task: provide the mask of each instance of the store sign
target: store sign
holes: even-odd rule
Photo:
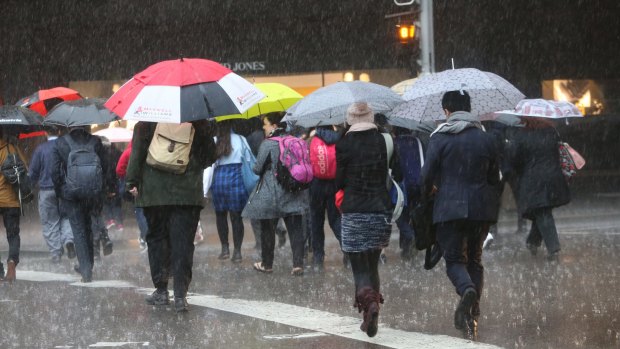
[[[247,62],[226,62],[221,64],[229,69],[239,73],[255,71],[263,71],[266,69],[266,65],[264,61],[251,61]]]

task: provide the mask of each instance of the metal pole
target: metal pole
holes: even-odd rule
[[[421,27],[421,35],[420,39],[421,43],[421,68],[422,74],[434,73],[435,71],[434,35],[433,32],[433,0],[421,0],[421,11],[420,15]]]

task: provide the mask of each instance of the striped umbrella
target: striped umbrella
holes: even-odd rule
[[[29,96],[21,99],[15,104],[33,110],[44,116],[56,105],[64,101],[76,100],[82,98],[78,91],[64,87],[55,87],[55,88],[44,90],[40,90]]]
[[[127,82],[105,103],[106,107],[124,119],[129,120],[171,123],[180,123],[203,119],[210,119],[224,115],[241,114],[265,97],[264,94],[252,84],[225,67],[213,61],[202,59],[179,59],[160,62],[135,75],[132,79]]]

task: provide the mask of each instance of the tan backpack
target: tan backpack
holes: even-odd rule
[[[158,123],[155,130],[153,137],[148,149],[148,153],[146,163],[151,166],[160,170],[176,174],[182,174],[186,171],[189,161],[190,153],[195,131],[193,125],[189,123],[176,124]]]

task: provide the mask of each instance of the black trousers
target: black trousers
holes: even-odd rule
[[[293,267],[299,267],[303,268],[304,241],[302,221],[303,219],[302,215],[291,215],[283,218],[288,232],[293,258]],[[267,269],[272,269],[274,257],[276,227],[278,223],[278,218],[273,219],[260,219],[261,229],[261,246],[262,264]]]
[[[76,253],[79,264],[79,269],[83,279],[88,280],[92,280],[93,258],[93,246],[92,223],[91,215],[95,214],[100,211],[100,202],[96,200],[91,200],[75,201],[63,200],[61,205],[69,220],[73,234]]]
[[[479,301],[483,290],[484,282],[484,269],[481,261],[482,255],[482,246],[488,232],[488,224],[484,222],[463,220],[456,220],[437,224],[436,233],[438,242],[443,251],[443,256],[446,263],[446,271],[448,277],[455,287],[458,295],[462,295],[466,289],[472,287],[477,291],[478,297],[477,301],[474,306],[473,315],[479,315]]]
[[[552,208],[547,208],[541,208],[533,210],[529,215],[532,219],[532,223],[529,235],[528,236],[526,242],[535,246],[540,246],[543,238],[549,254],[560,251],[560,243],[552,212]]]
[[[148,225],[149,230],[146,238],[152,282],[157,289],[167,289],[170,273],[174,278],[174,297],[185,297],[192,279],[192,274],[194,247],[193,243],[201,210],[201,206],[174,206],[162,206],[144,207],[144,212]]]
[[[20,246],[21,242],[20,237],[20,208],[18,207],[15,208],[11,207],[4,207],[0,209],[0,213],[3,217],[3,221],[6,231],[9,248],[9,253],[7,261],[12,259],[17,265],[19,262]]]
[[[216,212],[216,225],[221,244],[224,245],[229,245],[228,234],[229,232],[227,216],[231,216],[230,217],[232,227],[234,250],[240,250],[241,248],[244,236],[244,227],[241,215],[241,212],[225,211]]]
[[[314,263],[323,263],[325,253],[324,248],[325,234],[324,230],[325,214],[327,212],[328,223],[339,243],[341,239],[341,215],[335,205],[334,195],[336,191],[334,181],[326,180],[314,179],[309,190],[310,198],[311,239],[313,252],[313,259]]]

